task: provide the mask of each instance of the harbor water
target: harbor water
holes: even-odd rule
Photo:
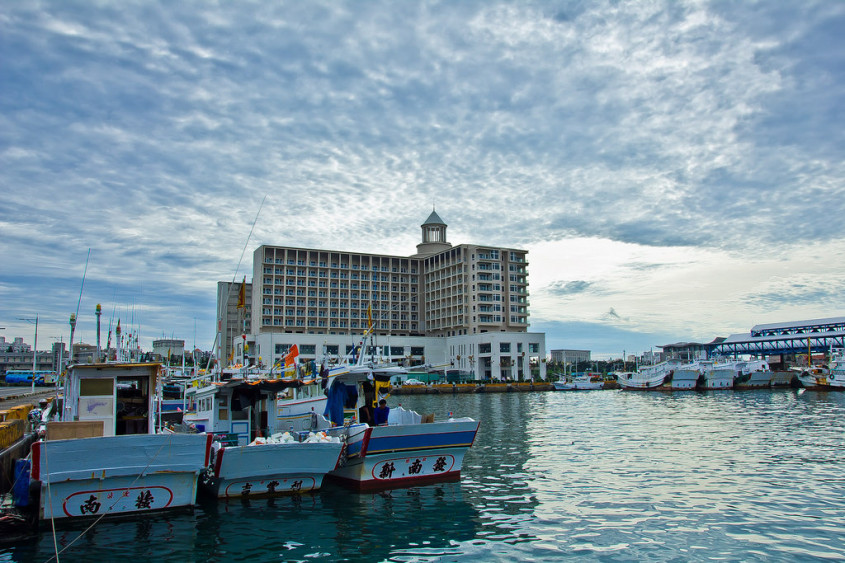
[[[204,504],[192,511],[119,521],[102,521],[88,531],[87,523],[42,530],[36,539],[0,547],[0,561],[50,561],[58,551],[60,561],[202,562],[255,561],[557,561],[563,559],[614,561],[744,561],[844,559],[845,547],[845,393],[777,390],[655,393],[620,391],[542,392],[492,394],[393,396],[389,401],[442,419],[450,413],[480,419],[481,427],[475,444],[465,458],[462,481],[361,495],[328,483],[319,493],[297,497]]]

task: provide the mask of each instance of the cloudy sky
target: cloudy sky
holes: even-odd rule
[[[39,316],[39,349],[69,335],[68,316],[80,309],[76,340],[95,343],[94,305],[102,302],[104,327],[119,318],[139,328],[145,349],[153,338],[175,337],[209,350],[214,340],[216,284],[251,272],[252,251],[262,243],[408,256],[414,254],[422,223],[434,207],[448,225],[448,241],[528,249],[532,330],[546,332],[547,348],[590,348],[597,357],[642,351],[676,341],[704,341],[748,330],[755,324],[845,315],[845,3],[838,1],[497,1],[119,2],[10,0],[0,5],[0,234],[4,249],[0,277],[0,336],[33,339],[33,324],[18,319]]]

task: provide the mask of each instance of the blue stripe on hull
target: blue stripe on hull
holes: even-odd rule
[[[371,436],[367,450],[367,455],[383,452],[396,451],[407,451],[433,449],[452,447],[469,447],[473,442],[477,430],[467,430],[469,431],[442,433],[379,437]]]

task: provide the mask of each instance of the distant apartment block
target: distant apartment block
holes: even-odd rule
[[[550,353],[552,362],[564,364],[575,364],[581,362],[591,362],[591,350],[558,349],[556,350],[551,350]]]

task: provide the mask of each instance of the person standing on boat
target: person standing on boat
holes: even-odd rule
[[[374,411],[374,422],[376,426],[381,425],[386,425],[388,422],[388,418],[390,409],[387,406],[385,398],[379,401],[379,405]]]

